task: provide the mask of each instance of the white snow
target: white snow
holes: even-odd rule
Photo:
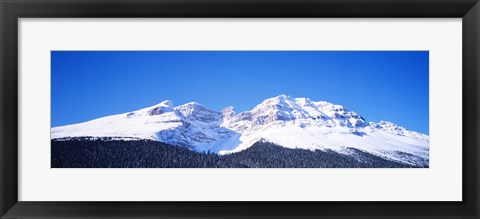
[[[135,111],[101,118],[82,123],[51,128],[51,139],[60,139],[74,137],[114,137],[118,139],[149,139],[186,147],[202,152],[208,151],[221,154],[233,153],[246,149],[256,142],[263,139],[288,148],[300,148],[312,150],[322,150],[329,149],[344,153],[346,148],[355,148],[392,159],[399,159],[391,153],[397,151],[413,154],[428,159],[429,149],[429,139],[427,135],[412,131],[389,122],[382,121],[378,123],[368,122],[358,114],[342,106],[322,101],[315,102],[307,98],[293,98],[286,95],[282,95],[267,99],[249,111],[236,114],[233,107],[228,107],[220,112],[211,110],[200,104],[193,102],[175,107],[171,101],[164,101],[154,106]]]

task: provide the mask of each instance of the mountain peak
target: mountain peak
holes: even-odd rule
[[[175,107],[175,109],[180,111],[181,112],[188,114],[190,114],[196,111],[196,112],[201,111],[214,111],[209,109],[203,105],[197,102],[191,102]]]
[[[191,101],[193,102],[189,102],[185,104],[182,105],[187,105],[191,106],[194,105],[203,106],[203,105],[197,102]]]
[[[165,100],[157,104],[150,107],[149,108],[165,107],[174,107],[174,103],[170,100]]]
[[[192,120],[204,122],[212,122],[217,123],[222,120],[223,116],[221,112],[218,112],[210,109],[196,102],[191,102],[175,107],[175,110],[179,112],[182,116],[190,120]]]
[[[222,113],[224,117],[224,120],[227,120],[235,116],[236,114],[235,110],[233,106],[229,106],[222,109]]]
[[[173,107],[174,105],[174,103],[170,100],[165,100],[163,101],[158,105],[162,104],[160,105],[170,106],[168,107]]]
[[[282,99],[288,98],[292,98],[288,95],[284,94],[279,94],[281,95],[276,96],[276,98],[284,98]]]
[[[148,111],[148,114],[149,116],[160,115],[164,113],[173,111],[173,102],[169,100],[165,100],[158,104],[151,107],[150,108]]]
[[[223,107],[222,111],[235,111],[235,110],[233,106],[228,106],[224,108]]]
[[[290,96],[285,94],[281,94],[275,97],[271,98],[268,99],[272,99],[277,100],[281,102],[290,101],[295,101],[293,100],[295,99]]]
[[[280,95],[266,99],[256,106],[253,110],[265,108],[276,108],[281,107],[284,105],[288,105],[288,103],[294,102],[293,98],[287,95],[283,94]]]

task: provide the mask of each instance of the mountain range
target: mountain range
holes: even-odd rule
[[[231,106],[219,111],[212,110],[198,103],[194,102],[176,106],[171,101],[167,100],[153,106],[126,113],[108,116],[77,124],[55,127],[51,128],[51,138],[55,141],[66,141],[70,139],[81,138],[93,140],[106,139],[111,140],[134,141],[144,140],[155,141],[189,149],[196,152],[223,155],[233,154],[247,149],[258,142],[268,142],[283,148],[294,149],[303,149],[311,151],[332,151],[346,155],[351,154],[353,149],[371,154],[391,161],[408,164],[417,164],[420,159],[423,166],[428,166],[429,154],[429,136],[418,132],[412,131],[387,121],[373,122],[366,121],[361,115],[342,106],[323,101],[314,101],[307,98],[294,98],[283,94],[265,100],[251,110],[238,113]]]

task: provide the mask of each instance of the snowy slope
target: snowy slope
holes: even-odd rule
[[[154,106],[131,112],[104,117],[82,123],[51,128],[51,138],[54,139],[74,137],[114,137],[117,139],[126,139],[130,140],[131,138],[155,140],[171,144],[185,146],[200,151],[218,151],[226,148],[221,145],[225,142],[236,142],[240,136],[238,133],[221,126],[224,117],[221,113],[210,110],[200,104],[192,102],[176,107],[174,107],[172,102],[168,100]]]
[[[52,128],[51,134],[53,139],[76,137],[112,137],[130,139],[134,138],[155,140],[171,144],[188,147],[197,151],[209,151],[220,154],[233,153],[246,149],[256,142],[262,139],[288,148],[321,149],[330,149],[340,152],[344,151],[348,147],[358,149],[391,159],[398,160],[402,159],[397,152],[408,153],[428,160],[429,148],[429,136],[409,130],[389,122],[382,121],[378,123],[369,122],[355,112],[349,110],[342,106],[322,101],[315,102],[307,98],[293,98],[286,95],[281,95],[276,97],[267,99],[249,111],[236,114],[233,107],[228,107],[220,112],[214,111],[194,102],[175,107],[171,101],[165,101],[154,106],[127,113],[109,116],[82,123]]]
[[[318,149],[331,149],[341,152],[347,147],[355,148],[396,160],[401,159],[395,151],[404,152],[428,159],[429,149],[429,136],[411,131],[389,122],[382,121],[378,123],[368,122],[360,115],[341,106],[322,101],[316,102],[306,98],[293,98],[285,95],[281,95],[276,97],[265,100],[251,111],[243,112],[224,122],[224,126],[232,130],[242,133],[240,140],[241,144],[233,150],[226,149],[218,152],[222,154],[236,152],[246,149],[255,142],[263,139],[288,148],[301,148],[313,150]]]

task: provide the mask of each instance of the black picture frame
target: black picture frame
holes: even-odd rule
[[[282,218],[448,218],[479,218],[479,156],[479,81],[480,43],[480,6],[477,0],[240,0],[119,0],[115,1],[103,0],[0,0],[1,45],[0,104],[0,214],[2,218],[117,218]],[[72,17],[104,18],[163,17],[210,17],[214,18],[237,17],[277,18],[306,17],[341,17],[358,18],[362,17],[379,18],[396,17],[423,18],[462,18],[462,61],[463,141],[463,174],[463,201],[459,202],[30,202],[18,201],[18,71],[18,18],[70,18]]]

